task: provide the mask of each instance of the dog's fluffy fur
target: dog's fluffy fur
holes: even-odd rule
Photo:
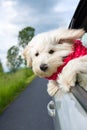
[[[63,63],[63,58],[70,54],[73,50],[72,51],[73,45],[73,41],[82,37],[82,35],[86,32],[82,29],[77,29],[79,30],[71,29],[59,29],[48,32],[42,33],[37,35],[30,41],[29,45],[25,48],[24,52],[24,56],[27,61],[27,65],[32,68],[35,74],[41,77],[48,77],[52,75],[57,70],[58,66],[62,65]],[[68,62],[68,64],[64,67],[57,80],[55,81],[51,80],[49,81],[47,90],[49,94],[49,95],[53,96],[57,91],[61,89],[62,90],[66,92],[67,92],[70,90],[71,86],[74,86],[75,84],[77,73],[78,75],[78,81],[80,81],[80,85],[86,87],[87,85],[87,73],[86,75],[87,69],[87,55],[77,58],[76,58]],[[47,65],[48,69],[46,71],[42,71],[40,67],[43,64]],[[51,55],[50,51],[54,51]]]

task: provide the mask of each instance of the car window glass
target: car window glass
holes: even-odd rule
[[[81,41],[82,39],[83,44],[87,46],[87,33],[85,33],[82,38]]]

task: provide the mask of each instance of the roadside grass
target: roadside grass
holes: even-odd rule
[[[2,113],[7,106],[23,91],[27,86],[35,77],[35,76],[31,70],[26,68],[22,69],[21,69],[14,73],[10,73],[6,74],[7,73],[0,75],[0,113]]]

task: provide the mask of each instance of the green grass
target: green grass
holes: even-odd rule
[[[33,80],[35,76],[32,71],[26,68],[25,69],[21,69],[14,73],[12,73],[4,74],[0,75],[0,113],[3,112],[4,109],[17,97],[20,93],[21,92],[26,88],[29,83]]]

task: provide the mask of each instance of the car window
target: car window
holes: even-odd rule
[[[84,46],[85,44],[87,47],[87,12],[86,14],[87,10],[87,0],[80,0],[80,1],[74,14],[70,23],[69,28],[75,28],[76,29],[83,28],[86,32],[83,36],[81,40],[82,40]],[[78,86],[80,85],[76,85],[72,90],[73,95],[76,97],[85,110],[87,111],[87,91],[83,88],[85,88],[85,86],[81,87]]]
[[[85,33],[82,38],[81,40],[83,43],[83,45],[87,46],[87,33]]]

